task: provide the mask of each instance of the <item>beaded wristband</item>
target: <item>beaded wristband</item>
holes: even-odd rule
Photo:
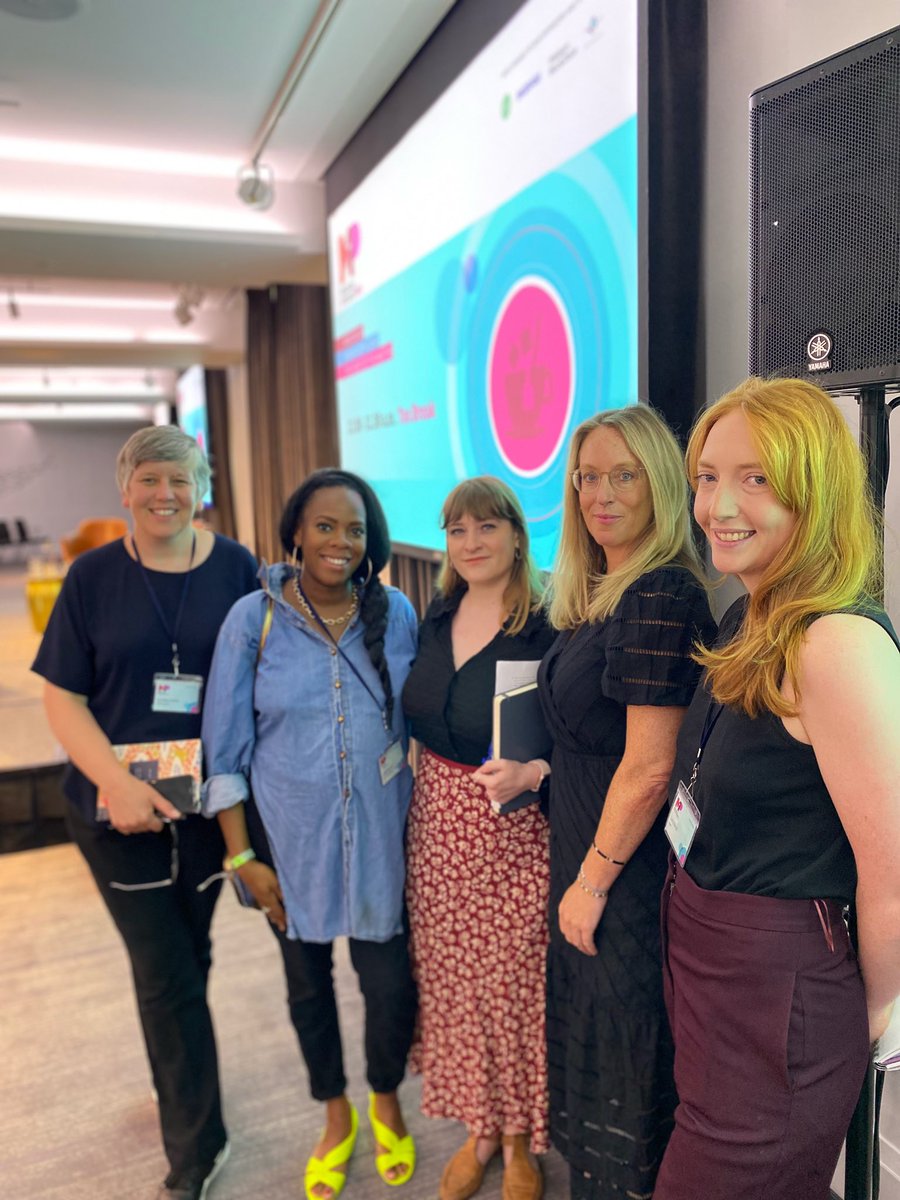
[[[626,862],[622,860],[617,860],[607,855],[596,845],[595,839],[592,843],[592,847],[596,854],[604,860],[614,865],[625,866]]]
[[[588,882],[584,875],[583,868],[579,868],[577,880],[579,887],[586,893],[590,895],[594,898],[605,898],[609,896],[609,891],[592,887]]]
[[[255,851],[251,848],[249,848],[230,858],[226,858],[224,865],[226,871],[235,871],[248,862],[256,859]]]

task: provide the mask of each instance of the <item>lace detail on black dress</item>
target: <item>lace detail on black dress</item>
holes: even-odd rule
[[[605,621],[561,634],[541,665],[541,698],[554,741],[550,795],[551,851],[551,945],[548,957],[547,1028],[552,1141],[570,1162],[571,1200],[649,1200],[672,1126],[676,1098],[672,1073],[673,1050],[662,997],[659,933],[659,898],[667,864],[662,816],[625,867],[610,894],[596,938],[597,957],[582,955],[562,939],[555,916],[561,897],[573,880],[593,838],[609,784],[625,750],[627,705],[688,705],[701,672],[690,656],[697,637],[709,643],[716,634],[703,589],[685,569],[665,568],[647,574],[627,590],[615,612]]]

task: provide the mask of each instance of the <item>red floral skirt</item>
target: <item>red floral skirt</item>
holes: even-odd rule
[[[492,812],[484,789],[471,779],[473,768],[423,752],[409,816],[407,858],[407,887],[413,967],[419,990],[419,1024],[411,1056],[411,1068],[423,1075],[422,1110],[427,1116],[461,1120],[473,1136],[496,1136],[505,1130],[530,1131],[532,1152],[543,1153],[548,1147],[548,1107],[545,1024],[545,973],[549,879],[549,827],[537,804],[500,817]]]

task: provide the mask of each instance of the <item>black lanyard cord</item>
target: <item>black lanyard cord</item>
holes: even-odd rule
[[[327,637],[332,642],[351,670],[370,696],[380,711],[385,731],[390,733],[390,728],[387,718],[386,706],[380,702],[376,695],[325,623],[303,589],[299,574],[296,579],[297,587],[310,611]]]
[[[698,775],[703,753],[717,722],[725,707],[722,703],[716,703],[711,696],[706,713],[695,760],[687,788],[688,792],[692,794]]]
[[[193,532],[190,558],[187,570],[184,575],[184,581],[173,627],[170,626],[158,597],[151,582],[149,574],[141,559],[136,540],[132,534],[132,545],[149,596],[171,645],[173,675],[179,675],[180,661],[177,639],[188,593],[196,546],[196,533]]]

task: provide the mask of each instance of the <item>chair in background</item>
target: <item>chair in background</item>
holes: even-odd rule
[[[125,536],[129,530],[125,519],[116,517],[104,517],[81,520],[76,532],[60,537],[60,546],[63,559],[66,563],[70,563],[79,555],[89,550]]]

